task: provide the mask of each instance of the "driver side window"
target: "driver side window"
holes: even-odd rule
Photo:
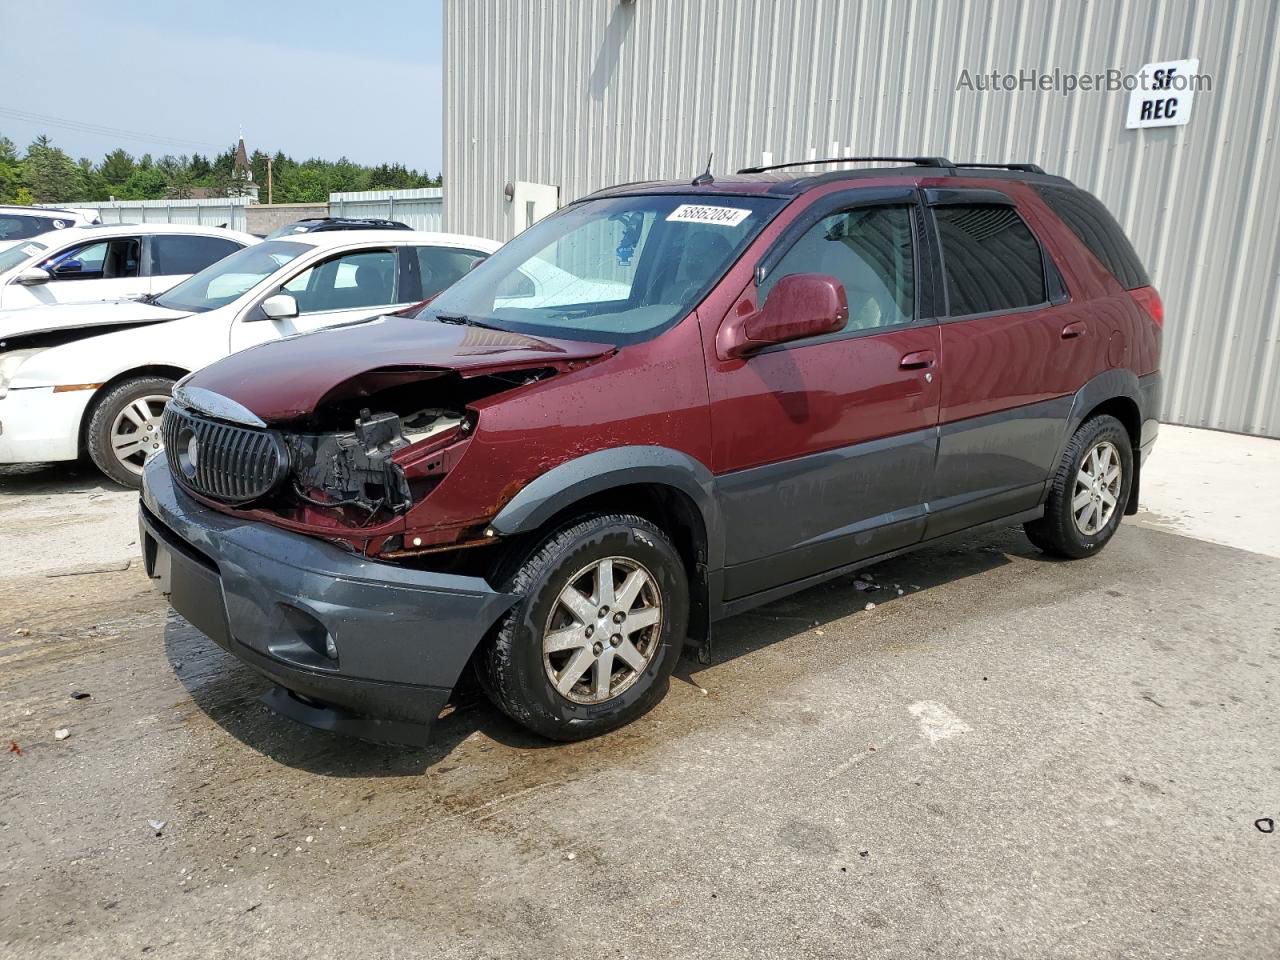
[[[865,330],[911,322],[914,316],[914,275],[912,211],[906,206],[875,206],[850,209],[826,216],[805,232],[774,266],[759,288],[760,302],[764,303],[774,284],[784,276],[803,273],[827,274],[841,281],[848,299],[849,318],[845,331]]]
[[[396,273],[396,255],[390,250],[348,252],[310,267],[282,286],[282,291],[291,295],[296,299],[301,314],[391,305],[395,303]]]
[[[55,281],[98,279],[125,279],[138,277],[141,242],[136,238],[117,238],[112,240],[90,242],[76,246],[48,258],[39,265],[49,271]]]

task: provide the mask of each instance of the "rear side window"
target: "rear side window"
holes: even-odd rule
[[[477,260],[483,259],[486,255],[480,252],[458,248],[426,246],[419,246],[415,248],[418,261],[422,293],[422,298],[430,298],[454,283],[469,271]]]
[[[1122,229],[1101,201],[1088,192],[1072,187],[1042,187],[1037,191],[1049,207],[1069,228],[1086,248],[1106,267],[1124,288],[1132,289],[1149,285],[1150,281],[1143,265]]]
[[[0,215],[0,239],[9,241],[29,238],[47,232],[64,228],[72,224],[69,220],[29,215],[4,213]]]
[[[809,273],[825,274],[837,278],[845,288],[849,310],[848,330],[855,331],[896,325],[911,322],[914,315],[914,287],[913,228],[910,209],[906,207],[876,206],[847,210],[824,217],[802,235],[769,272],[759,289],[762,304],[777,281],[787,275]]]
[[[1037,305],[1047,301],[1044,267],[1041,249],[1034,235],[1012,207],[997,205],[948,205],[934,208],[942,255],[950,315],[959,316],[1005,311]]]
[[[218,261],[239,249],[239,244],[227,238],[193,235],[156,235],[151,238],[152,263],[151,270],[153,275],[161,276],[193,274]]]

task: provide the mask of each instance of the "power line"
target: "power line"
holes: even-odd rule
[[[227,144],[217,144],[210,142],[134,131],[81,121],[38,114],[0,104],[0,115],[26,122],[63,128],[82,133],[180,148],[198,148],[224,150]]]

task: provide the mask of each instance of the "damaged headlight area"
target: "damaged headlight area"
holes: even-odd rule
[[[466,431],[470,425],[461,412],[431,407],[403,417],[394,413],[375,413],[363,408],[350,433],[290,434],[284,436],[291,462],[290,479],[294,493],[307,504],[319,507],[358,507],[373,513],[385,508],[394,512],[404,512],[424,491],[414,491],[402,468],[392,458],[407,447],[435,439],[445,439]]]
[[[0,399],[7,395],[9,383],[22,365],[32,357],[41,352],[41,348],[31,348],[27,349],[19,349],[0,353]],[[0,344],[1,349],[4,344]]]

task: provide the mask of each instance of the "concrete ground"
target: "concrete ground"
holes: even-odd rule
[[[528,736],[468,690],[427,750],[370,747],[294,726],[256,703],[265,684],[166,610],[137,567],[113,570],[133,554],[132,497],[102,488],[91,475],[52,468],[0,478],[0,748],[0,897],[0,957],[570,957],[1275,957],[1280,955],[1280,834],[1263,832],[1280,814],[1280,511],[1264,495],[1276,487],[1278,443],[1167,427],[1144,479],[1147,506],[1099,557],[1071,564],[1044,559],[1014,530],[898,559],[870,571],[876,590],[846,578],[718,625],[713,665],[683,664],[665,702],[630,728],[584,744],[553,745]]]

